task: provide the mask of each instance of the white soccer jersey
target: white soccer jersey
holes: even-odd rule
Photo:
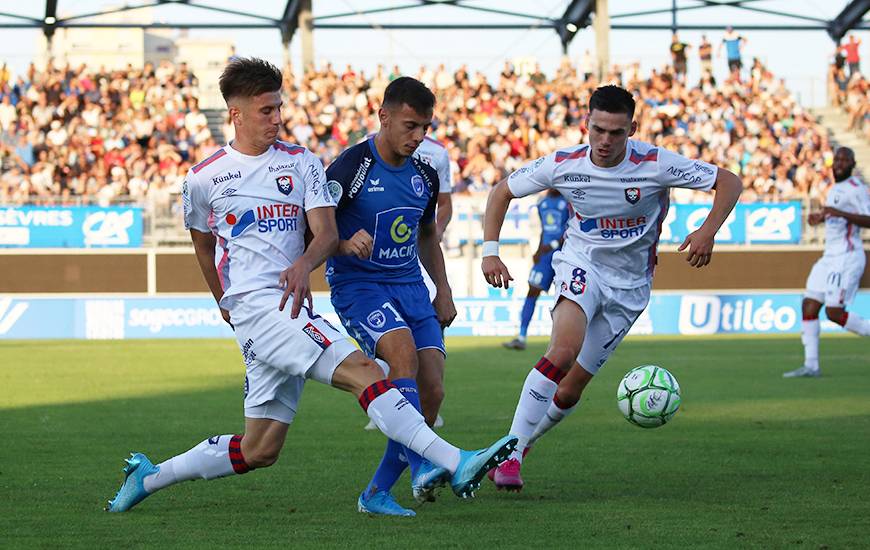
[[[625,158],[618,166],[602,169],[591,162],[589,145],[560,150],[531,162],[510,175],[508,181],[509,189],[516,198],[552,188],[558,189],[574,210],[574,216],[569,222],[563,252],[569,262],[594,269],[611,286],[618,288],[631,288],[648,283],[652,277],[656,261],[656,251],[662,222],[669,208],[669,187],[684,187],[702,190],[712,189],[717,176],[717,167],[705,162],[693,160],[643,142],[628,140]]]
[[[183,186],[183,199],[185,227],[205,233],[214,232],[217,238],[216,266],[224,293],[220,306],[230,308],[230,297],[254,290],[279,287],[278,276],[304,252],[306,225],[304,212],[321,207],[335,207],[336,203],[328,191],[322,162],[304,147],[277,141],[268,151],[258,156],[247,156],[227,145],[189,170]]]
[[[436,170],[439,180],[439,193],[451,193],[452,189],[452,184],[449,155],[447,149],[438,141],[427,136],[412,155],[432,167]]]
[[[870,194],[865,184],[854,176],[833,185],[828,194],[826,202],[826,206],[847,212],[862,215],[870,215]],[[824,255],[831,256],[854,251],[862,251],[861,227],[854,224],[839,216],[828,216],[825,220],[825,246]]]

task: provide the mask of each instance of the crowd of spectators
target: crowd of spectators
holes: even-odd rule
[[[545,75],[537,66],[521,72],[507,62],[498,77],[492,80],[463,66],[452,72],[445,67],[422,68],[414,75],[428,85],[438,96],[432,134],[447,147],[452,165],[455,192],[481,196],[503,177],[530,159],[585,141],[583,123],[590,94],[601,84],[618,83],[633,91],[638,99],[636,138],[725,166],[741,175],[746,186],[743,201],[774,201],[818,197],[829,177],[832,154],[825,132],[778,79],[758,61],[718,83],[707,71],[699,82],[689,83],[670,66],[641,75],[639,64],[616,67],[600,81],[584,61],[577,67],[565,60],[553,75]],[[198,102],[198,82],[186,66],[167,63],[115,71],[52,65],[12,79],[4,66],[0,72],[0,204],[69,204],[84,197],[104,205],[120,199],[161,204],[171,201],[189,167],[232,138],[232,126],[223,125],[223,136],[212,136]],[[328,164],[342,149],[377,130],[377,105],[389,81],[401,73],[381,66],[370,76],[349,66],[341,70],[328,64],[299,73],[285,66],[284,139],[309,147]],[[691,201],[700,198],[690,191],[677,193],[676,200]]]

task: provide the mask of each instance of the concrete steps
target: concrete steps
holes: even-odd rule
[[[848,117],[840,107],[827,107],[817,108],[812,111],[819,122],[827,129],[829,137],[836,145],[850,147],[855,153],[857,165],[856,170],[858,176],[867,181],[864,177],[864,172],[870,173],[870,141],[861,132],[848,129]]]
[[[205,115],[208,121],[208,126],[210,131],[216,142],[220,145],[224,145],[227,140],[223,133],[223,126],[227,113],[226,109],[203,109],[202,111]]]

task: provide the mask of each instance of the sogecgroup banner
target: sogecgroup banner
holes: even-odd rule
[[[53,298],[0,295],[0,339],[45,339],[214,338],[233,337],[233,332],[223,320],[213,300],[207,296],[165,297],[114,297]],[[629,334],[678,335],[750,334],[799,333],[801,321],[800,307],[802,296],[797,293],[683,293],[653,292],[650,303]],[[524,298],[461,298],[456,300],[458,315],[446,335],[465,336],[512,336],[516,334]],[[529,330],[530,335],[549,335],[551,327],[549,310],[553,298],[543,295],[538,301]],[[343,330],[327,296],[314,297],[314,311],[329,321],[339,330]],[[870,318],[870,291],[859,291],[849,310]],[[822,331],[843,331],[839,326],[823,319]]]
[[[68,248],[115,247],[141,247],[143,234],[142,213],[141,207],[20,207],[0,206],[0,247]]]

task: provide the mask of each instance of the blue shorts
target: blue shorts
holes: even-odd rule
[[[331,291],[331,302],[342,323],[350,335],[355,338],[364,352],[374,359],[378,340],[386,333],[395,330],[405,328],[409,329],[415,342],[417,350],[430,349],[437,349],[446,355],[442,331],[425,285],[422,281],[415,283],[383,284],[372,282],[347,283]]]
[[[530,273],[528,281],[529,285],[545,291],[549,290],[555,276],[555,272],[552,266],[552,262],[553,252],[549,252],[541,257],[541,258],[533,267]]]

